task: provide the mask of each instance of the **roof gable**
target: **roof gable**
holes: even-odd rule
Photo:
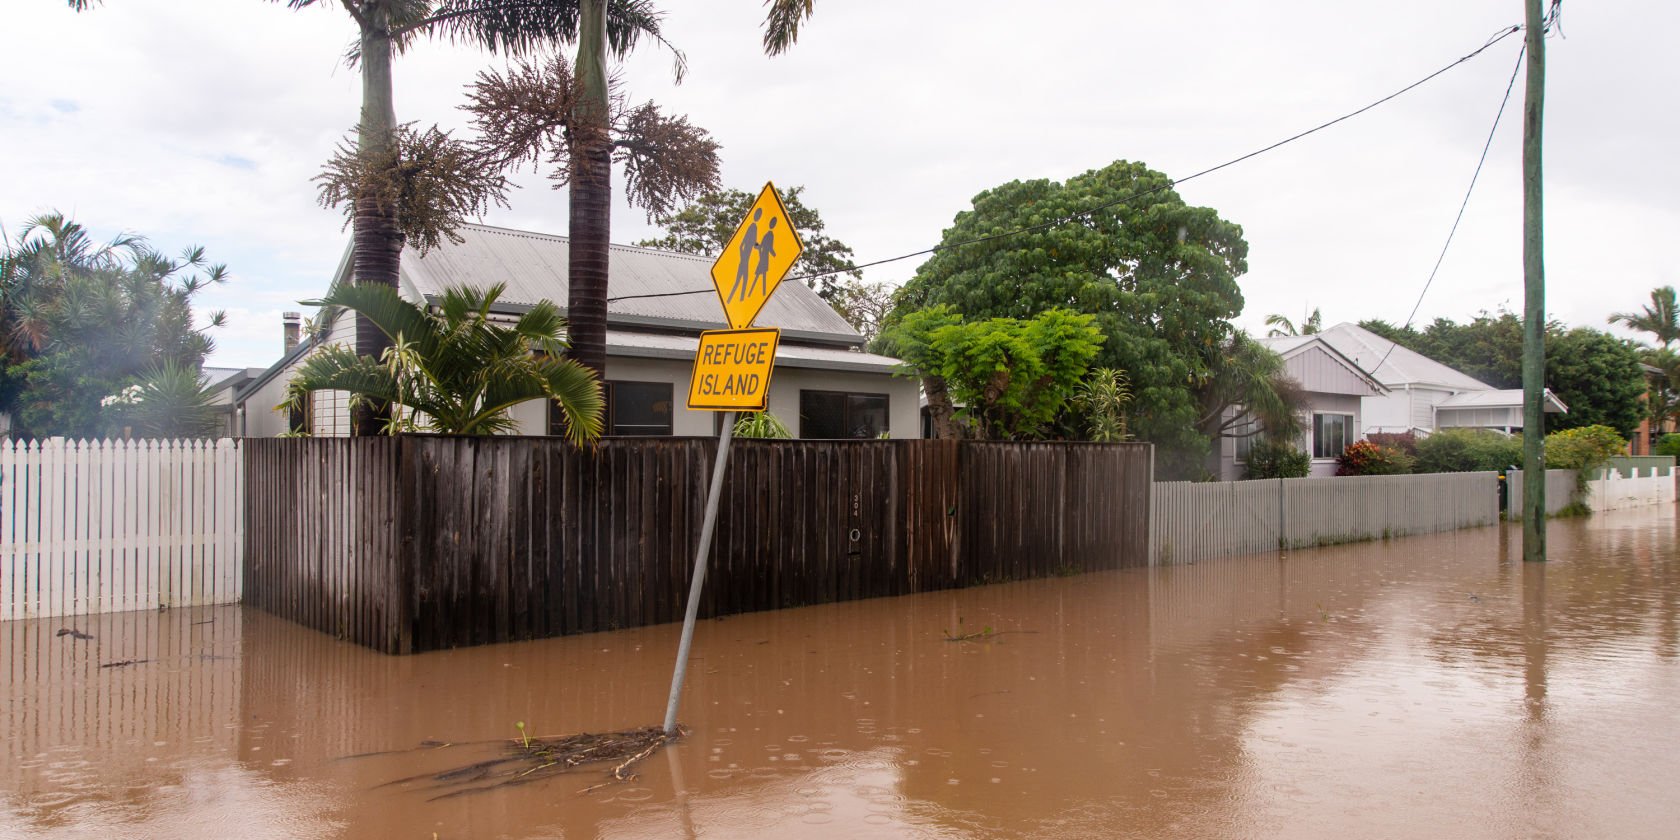
[[[433,300],[451,285],[485,286],[498,282],[507,284],[500,303],[520,309],[548,299],[564,310],[568,301],[569,240],[561,236],[471,224],[459,228],[460,243],[447,242],[422,257],[413,247],[405,247],[401,261],[402,284],[406,294]],[[692,331],[728,328],[710,274],[711,258],[613,244],[608,255],[611,290],[607,317],[609,325],[619,327],[652,327]],[[812,290],[801,282],[784,282],[765,306],[756,323],[781,328],[786,338],[854,346],[863,344],[861,335]]]
[[[1387,393],[1387,389],[1365,370],[1317,336],[1316,334],[1300,336],[1281,336],[1255,339],[1284,359],[1286,372],[1310,392],[1358,396],[1377,396]]]

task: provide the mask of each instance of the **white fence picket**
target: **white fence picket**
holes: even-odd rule
[[[155,608],[163,604],[184,607],[236,602],[241,595],[243,540],[240,447],[236,441],[69,441],[55,439],[43,442],[0,441],[0,621]]]

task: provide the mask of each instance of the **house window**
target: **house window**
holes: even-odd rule
[[[800,394],[800,437],[807,439],[869,439],[876,438],[889,431],[889,397],[885,394],[875,394],[828,391],[802,390]]]
[[[673,432],[673,387],[671,383],[656,382],[610,381],[603,384],[606,411],[603,417],[603,434],[610,436],[670,436]],[[563,435],[565,430],[562,416],[556,403],[550,400],[548,411],[549,435]]]
[[[1259,424],[1251,418],[1243,421],[1233,426],[1229,433],[1233,438],[1234,442],[1235,460],[1239,462],[1245,462],[1252,450],[1254,443],[1259,436],[1260,430]]]
[[[1320,459],[1332,459],[1341,455],[1343,451],[1352,441],[1351,432],[1353,424],[1352,415],[1342,414],[1313,414],[1313,457]]]

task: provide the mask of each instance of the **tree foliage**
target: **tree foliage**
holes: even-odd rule
[[[1303,386],[1288,376],[1282,357],[1238,330],[1228,337],[1198,393],[1201,412],[1196,427],[1211,439],[1262,435],[1274,441],[1296,440],[1302,433],[1301,418],[1308,406]]]
[[[172,259],[155,250],[141,237],[126,234],[101,245],[79,224],[57,212],[28,219],[16,240],[0,240],[0,410],[12,414],[14,435],[92,437],[107,430],[101,400],[143,380],[152,372],[167,365],[197,374],[214,344],[204,330],[224,323],[221,313],[211,313],[203,330],[194,326],[192,300],[208,286],[226,282],[226,266],[209,263],[202,248],[194,246]]]
[[[1422,473],[1501,471],[1510,466],[1522,464],[1522,438],[1505,435],[1493,430],[1461,428],[1441,430],[1417,441],[1415,472]]]
[[[109,435],[126,437],[132,435],[162,439],[214,437],[222,428],[222,424],[198,370],[173,363],[166,363],[143,374],[139,382],[101,400]]]
[[[1251,480],[1306,477],[1310,471],[1310,458],[1308,454],[1287,441],[1275,441],[1259,440],[1254,443],[1244,460],[1243,480]]]
[[[1603,465],[1610,458],[1626,452],[1627,441],[1611,427],[1600,425],[1588,425],[1555,432],[1546,436],[1544,450],[1547,469],[1591,470]]]
[[[600,383],[591,371],[564,357],[564,322],[554,304],[541,301],[508,325],[491,316],[505,285],[497,284],[484,291],[461,286],[446,289],[435,311],[413,303],[382,287],[342,286],[308,305],[345,308],[367,318],[392,339],[392,346],[378,362],[339,344],[325,344],[308,357],[288,386],[287,410],[303,410],[310,391],[343,390],[357,403],[372,401],[391,407],[385,433],[418,432],[471,435],[506,433],[514,428],[508,409],[529,400],[553,400],[561,410],[569,440],[578,445],[600,436],[603,401]]]
[[[1002,439],[1030,439],[1044,436],[1059,413],[1063,411],[1099,351],[1103,338],[1092,317],[1054,308],[1029,319],[998,318],[967,320],[946,305],[904,315],[893,334],[908,371],[922,378],[930,401],[940,400],[947,411],[954,409],[956,425],[971,437]]]
[[[1666,349],[1680,338],[1680,305],[1677,305],[1675,290],[1671,285],[1652,289],[1649,303],[1636,312],[1615,313],[1608,317],[1608,324],[1621,324],[1637,331],[1650,333],[1661,348]]]
[[[722,252],[757,198],[756,192],[728,189],[709,191],[680,212],[663,215],[653,219],[664,231],[664,236],[638,241],[639,246],[712,257]],[[825,299],[832,301],[842,292],[844,279],[861,280],[862,274],[853,261],[853,248],[826,234],[826,226],[819,212],[803,202],[804,186],[796,185],[779,191],[789,222],[798,232],[804,250],[789,270],[789,278],[820,274],[805,281]]]
[[[1282,314],[1271,314],[1266,317],[1265,324],[1270,328],[1267,333],[1268,337],[1311,335],[1321,332],[1322,328],[1322,317],[1319,308],[1314,308],[1310,314],[1298,325]]]
[[[969,319],[1028,318],[1057,306],[1089,315],[1105,339],[1094,363],[1127,371],[1132,380],[1131,430],[1185,464],[1198,464],[1209,443],[1198,429],[1200,388],[1212,377],[1233,330],[1228,320],[1240,313],[1243,301],[1235,279],[1246,271],[1247,246],[1240,227],[1220,218],[1213,209],[1188,206],[1170,187],[1170,178],[1139,163],[1123,161],[1058,182],[1049,180],[1013,181],[980,193],[945,232],[940,248],[901,291],[892,322],[941,304]]]

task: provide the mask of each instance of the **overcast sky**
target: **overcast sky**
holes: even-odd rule
[[[1369,103],[1472,51],[1523,15],[1519,0],[1418,0],[1407,4],[1309,0],[1274,2],[886,2],[821,0],[792,52],[771,60],[761,54],[758,0],[667,1],[666,35],[690,60],[686,82],[672,84],[670,55],[647,45],[623,67],[626,94],[686,114],[722,142],[724,184],[741,189],[802,185],[834,235],[866,262],[930,247],[976,193],[1012,179],[1064,178],[1126,158],[1180,178]],[[281,312],[322,291],[348,240],[338,213],[317,207],[311,178],[358,117],[359,78],[341,62],[354,26],[337,4],[297,12],[261,0],[114,0],[77,16],[60,0],[5,0],[0,17],[0,222],[13,234],[29,215],[58,208],[105,237],[130,230],[171,252],[196,243],[232,269],[229,285],[205,296],[203,308],[229,311],[212,365],[265,367],[279,355]],[[1311,138],[1180,187],[1183,197],[1243,226],[1250,251],[1242,326],[1259,331],[1265,315],[1321,308],[1327,324],[1375,317],[1403,323],[1422,288],[1455,215],[1518,54],[1518,36],[1397,100]],[[1672,243],[1679,225],[1680,64],[1669,45],[1677,7],[1652,0],[1577,2],[1565,3],[1562,38],[1549,40],[1546,150],[1548,311],[1569,324],[1602,327],[1609,312],[1637,309],[1654,286],[1680,283]],[[1520,78],[1475,196],[1418,321],[1521,306]],[[398,120],[460,127],[462,86],[502,57],[424,41],[396,64]],[[509,209],[493,211],[486,223],[564,234],[566,201],[539,176],[524,176]],[[653,233],[643,214],[618,202],[612,239],[629,243]],[[870,270],[869,279],[903,282],[921,258]]]

